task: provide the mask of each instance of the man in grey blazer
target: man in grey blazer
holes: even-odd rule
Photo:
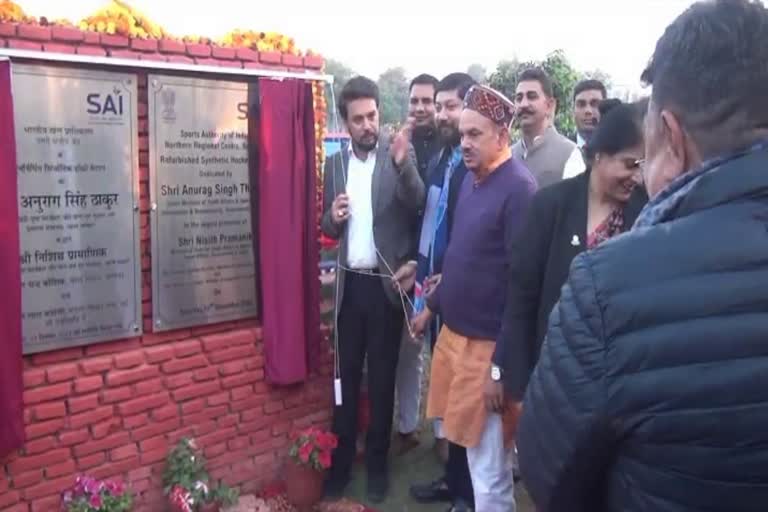
[[[415,258],[416,242],[412,228],[425,199],[424,185],[419,175],[409,137],[410,124],[391,141],[379,135],[379,93],[375,83],[365,77],[355,77],[346,84],[339,100],[339,112],[352,138],[349,148],[328,158],[325,168],[322,230],[327,236],[340,240],[337,276],[337,299],[338,357],[340,370],[342,403],[334,409],[333,430],[339,437],[339,445],[334,454],[326,492],[332,496],[341,496],[348,482],[355,455],[359,391],[366,354],[368,358],[368,385],[371,419],[366,442],[366,462],[368,477],[368,498],[374,502],[383,502],[388,492],[389,482],[387,462],[392,427],[395,379],[400,342],[405,315],[394,273],[403,274]]]

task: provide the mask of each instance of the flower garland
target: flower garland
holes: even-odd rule
[[[326,84],[322,81],[312,81],[313,95],[314,121],[315,135],[315,152],[317,199],[317,217],[318,227],[321,220],[322,214],[323,182],[323,169],[325,161],[325,154],[324,143],[327,127],[327,105],[325,93]]]
[[[170,39],[190,43],[211,44],[215,42],[210,38],[197,35],[174,36],[139,10],[132,6],[124,0],[112,0],[92,14],[75,23],[65,19],[49,21],[44,17],[39,18],[27,15],[19,5],[11,0],[0,0],[0,22],[22,23],[33,25],[53,25],[79,28],[79,30],[114,35],[119,35],[139,39]],[[245,47],[261,52],[276,52],[299,56],[305,55],[312,56],[317,55],[310,51],[302,52],[297,46],[294,38],[275,32],[265,32],[236,29],[225,35],[214,43],[227,47]]]
[[[31,21],[23,11],[20,6],[9,0],[0,0],[0,21],[7,22],[26,23]]]
[[[83,19],[79,24],[80,30],[111,34],[117,34],[140,39],[160,39],[167,36],[166,32],[157,24],[153,22],[144,14],[121,0],[111,0],[110,3],[98,10],[94,14]]]
[[[294,55],[301,55],[301,53],[297,48],[293,38],[274,32],[258,32],[250,30],[245,31],[237,29],[225,35],[218,43],[223,46],[230,47],[246,47],[261,52],[277,52]]]

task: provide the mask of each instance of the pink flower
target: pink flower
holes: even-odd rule
[[[100,495],[96,494],[95,494],[90,497],[89,501],[89,505],[94,508],[99,509],[102,505],[102,500]]]
[[[337,447],[337,439],[334,434],[325,432],[320,432],[317,437],[317,445],[323,450],[329,450],[333,449]]]
[[[96,480],[92,478],[86,477],[84,480],[84,487],[85,491],[89,494],[98,494],[101,490],[102,484]]]
[[[311,444],[304,444],[299,450],[299,458],[302,462],[307,463],[309,462],[310,458],[313,448]]]
[[[318,455],[318,460],[320,464],[323,469],[327,469],[330,468],[331,464],[331,456],[330,452],[324,451]]]
[[[113,497],[121,497],[124,493],[124,487],[122,483],[113,481],[109,481],[104,484],[106,489]]]

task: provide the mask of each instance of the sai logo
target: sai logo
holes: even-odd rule
[[[92,93],[88,94],[86,100],[88,105],[87,112],[93,115],[107,115],[122,116],[124,111],[124,100],[121,91],[118,87],[114,87],[112,92],[105,95],[100,93]]]
[[[160,98],[162,105],[162,116],[164,120],[171,121],[176,119],[175,108],[175,92],[173,89],[165,88],[160,92]]]

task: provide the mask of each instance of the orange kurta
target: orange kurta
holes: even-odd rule
[[[442,428],[446,439],[456,444],[469,448],[477,445],[482,435],[488,413],[485,403],[483,391],[490,374],[491,363],[495,345],[494,341],[467,338],[452,331],[444,325],[441,330],[433,353],[427,411],[427,418],[441,418],[443,422]],[[520,409],[519,405],[509,405],[505,410],[503,417],[505,433],[505,444],[509,445],[513,440]]]

